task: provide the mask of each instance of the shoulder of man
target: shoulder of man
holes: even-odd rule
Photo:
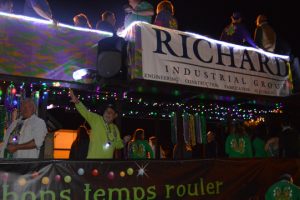
[[[46,121],[35,114],[31,116],[30,119],[31,120],[42,122],[44,122]]]

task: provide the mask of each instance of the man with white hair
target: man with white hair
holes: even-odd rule
[[[46,125],[44,120],[35,115],[36,109],[33,99],[26,99],[21,102],[20,112],[22,116],[13,122],[8,128],[5,135],[3,144],[0,149],[0,158],[13,159],[22,159],[26,158],[35,159],[39,158],[40,148],[43,144],[47,131]]]

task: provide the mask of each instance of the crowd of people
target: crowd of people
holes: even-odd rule
[[[156,5],[156,13],[152,4],[145,0],[128,0],[128,4],[123,7],[125,14],[124,22],[121,28],[116,27],[116,17],[114,12],[107,11],[102,12],[99,20],[95,26],[92,25],[87,15],[83,13],[76,14],[73,19],[75,26],[106,31],[116,34],[117,32],[122,30],[130,25],[133,21],[142,21],[150,23],[160,26],[172,29],[178,29],[178,22],[175,16],[175,9],[171,1],[163,0]],[[271,52],[282,54],[291,55],[291,49],[289,44],[279,36],[273,28],[268,22],[267,16],[262,14],[258,15],[256,19],[256,28],[254,34],[251,34],[243,22],[243,15],[239,12],[233,12],[231,19],[231,23],[224,28],[219,39],[222,41],[240,45],[249,46]],[[48,0],[26,0],[24,7],[24,15],[39,18],[51,20],[55,23],[59,22],[53,17]],[[0,12],[13,12],[13,4],[12,0],[0,0]]]
[[[83,160],[91,158],[111,158],[134,159],[190,159],[228,157],[231,158],[262,158],[273,157],[296,158],[300,157],[300,135],[294,127],[293,129],[288,121],[283,119],[280,132],[268,135],[267,130],[264,124],[260,124],[251,130],[242,123],[229,123],[222,138],[220,139],[221,134],[213,131],[208,131],[205,144],[203,150],[199,145],[193,146],[180,141],[175,146],[162,144],[158,146],[157,138],[154,136],[149,137],[149,141],[145,140],[145,131],[141,128],[137,128],[132,135],[126,135],[121,139],[117,126],[113,125],[113,121],[117,116],[117,110],[110,104],[106,106],[103,116],[88,111],[84,106],[75,96],[71,90],[70,95],[72,100],[75,104],[78,111],[86,120],[91,125],[92,129],[86,128],[86,124],[79,127],[77,137],[72,146],[70,155],[70,159],[76,159]],[[86,153],[86,157],[75,157],[91,151],[99,154],[88,157],[92,154]],[[119,154],[114,154],[115,150],[124,148],[122,152],[118,150]],[[88,135],[95,141],[88,145],[90,141]],[[116,130],[114,135],[111,130]],[[98,148],[93,151],[93,146]],[[94,130],[102,130],[100,131],[92,131]]]
[[[252,131],[246,131],[245,125],[241,124],[238,124],[234,126],[229,134],[226,139],[225,147],[225,151],[228,157],[235,158],[250,158],[254,157],[259,158],[275,157],[288,158],[296,158],[300,157],[300,135],[298,131],[290,125],[288,118],[281,121],[281,130],[271,134],[267,130],[264,124],[257,125]]]
[[[268,19],[266,15],[261,14],[257,16],[255,23],[256,23],[256,28],[252,38],[251,34],[243,22],[243,15],[239,12],[233,12],[231,19],[231,23],[225,27],[221,35],[220,40],[223,41],[235,44],[254,47],[266,51],[280,54],[291,55],[291,48],[286,41],[281,38],[275,31],[272,26],[268,23]]]
[[[193,146],[180,140],[176,145],[167,145],[158,140],[155,136],[148,135],[148,140],[145,139],[145,132],[143,128],[138,128],[130,135],[125,135],[123,138],[117,126],[114,122],[118,115],[118,111],[113,104],[109,104],[105,105],[103,115],[89,111],[78,99],[71,89],[70,92],[70,97],[80,115],[85,119],[85,123],[79,126],[76,138],[72,145],[69,158],[73,160],[100,159],[188,159],[211,158],[265,158],[269,157],[280,158],[300,158],[300,134],[298,130],[292,126],[288,118],[281,119],[281,123],[280,130],[269,130],[264,123],[259,124],[253,127],[246,126],[245,123],[228,121],[228,124],[222,129],[210,130],[207,132],[206,139],[200,147],[199,145]],[[20,113],[20,117],[14,120],[7,129],[5,136],[0,149],[0,157],[9,159],[16,158],[40,158],[40,150],[44,143],[45,137],[48,132],[44,120],[36,116],[36,108],[33,99],[26,99],[21,102]]]
[[[128,27],[132,22],[137,21],[142,21],[152,23],[152,19],[155,14],[154,10],[153,5],[146,1],[142,0],[129,0],[127,5],[123,6],[125,14],[124,25],[121,29]],[[114,33],[118,30],[115,25],[116,21],[116,18],[114,13],[110,11],[105,11],[99,16],[101,16],[95,27],[92,26],[87,15],[83,13],[80,13],[73,17],[74,25],[77,26],[87,28],[93,28],[110,32]],[[26,0],[23,13],[27,16],[44,19],[51,20],[57,23],[57,20],[53,17],[51,9],[49,4],[47,0]],[[155,25],[176,29],[178,28],[177,21],[174,16],[174,6],[170,1],[164,0],[157,5],[156,16],[154,22]],[[13,13],[13,0],[0,0],[0,12],[4,12]]]
[[[289,199],[289,200],[296,199],[300,199],[300,190],[298,186],[294,184],[293,177],[289,174],[285,173],[280,176],[278,181],[271,185],[267,190],[265,194],[265,200],[270,200]]]

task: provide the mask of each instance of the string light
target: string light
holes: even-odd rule
[[[180,102],[170,102],[164,101],[160,102],[154,100],[150,101],[149,99],[146,100],[140,97],[128,96],[128,92],[119,93],[115,92],[101,91],[99,86],[97,87],[96,92],[83,92],[77,95],[78,99],[82,101],[94,112],[100,112],[101,104],[105,104],[106,101],[115,100],[121,101],[123,106],[121,116],[125,117],[152,118],[163,118],[167,119],[171,117],[172,113],[179,111],[195,114],[205,115],[208,119],[221,121],[225,121],[229,116],[234,119],[239,120],[255,120],[260,117],[263,117],[270,113],[278,114],[283,113],[283,105],[280,103],[266,105],[259,108],[260,105],[255,101],[246,101],[242,103],[238,103],[233,105],[229,102],[223,101],[223,103],[214,103],[204,104],[202,100],[197,101],[197,103],[191,104]],[[43,100],[47,98],[48,104],[47,109],[53,109],[57,108],[76,112],[74,105],[69,103],[69,90],[58,86],[57,82],[48,84],[39,82],[29,84],[32,91],[34,90],[40,92],[34,93]],[[20,89],[25,87],[25,83],[21,83]],[[7,83],[3,82],[3,86]],[[53,87],[54,85],[58,87]]]

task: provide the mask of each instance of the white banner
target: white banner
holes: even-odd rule
[[[143,23],[138,23],[141,29],[142,51],[142,61],[143,79],[173,83],[215,89],[246,93],[274,96],[286,96],[290,95],[291,85],[289,78],[289,58],[285,56],[276,55],[257,49],[230,44],[218,41],[202,36],[168,29]]]

